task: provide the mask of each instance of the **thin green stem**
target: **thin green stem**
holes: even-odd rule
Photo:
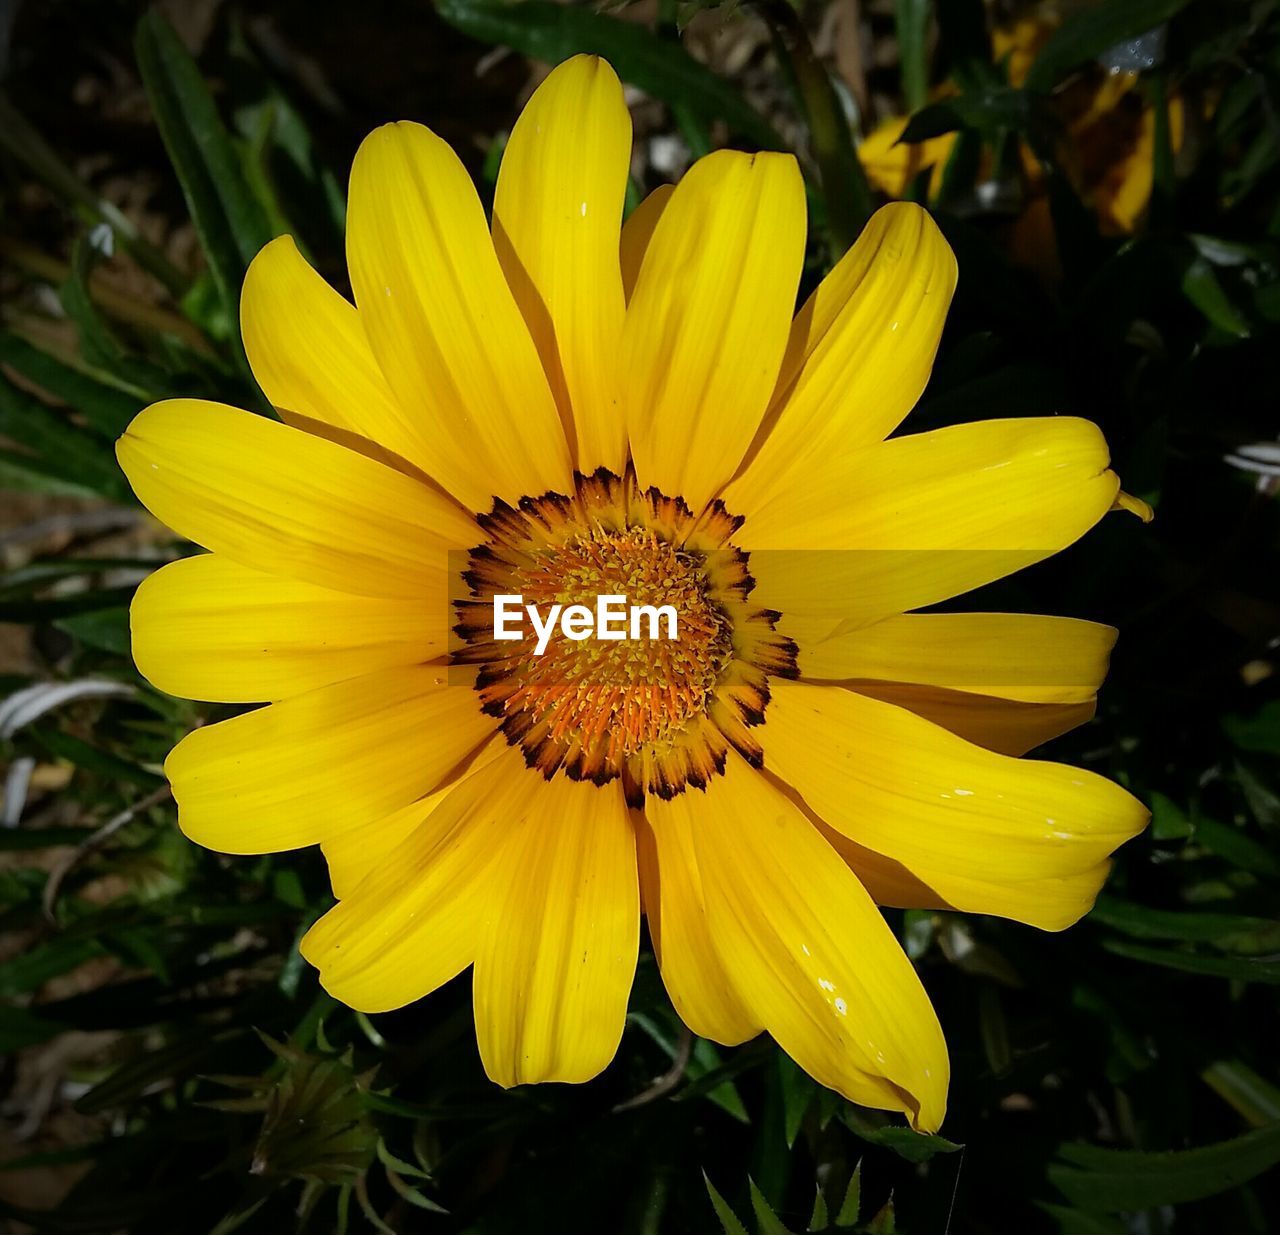
[[[872,200],[870,188],[855,149],[850,126],[825,68],[816,55],[803,24],[785,0],[762,0],[760,7],[773,32],[776,48],[790,69],[809,131],[813,156],[819,172],[826,204],[828,229],[835,254],[842,254],[854,241],[871,213]]]
[[[895,23],[899,52],[902,89],[908,112],[913,113],[922,108],[927,100],[927,67],[925,53],[925,44],[930,6],[928,0],[897,0],[895,7]]]

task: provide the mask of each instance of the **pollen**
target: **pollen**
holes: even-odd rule
[[[758,764],[761,752],[748,731],[763,720],[769,672],[794,673],[795,647],[773,631],[778,614],[752,607],[746,555],[730,543],[740,521],[716,504],[696,518],[680,500],[638,487],[632,473],[620,478],[604,471],[578,478],[575,494],[525,498],[516,508],[499,503],[480,522],[489,539],[472,550],[457,611],[455,663],[479,665],[476,685],[485,711],[498,718],[509,742],[522,746],[527,762],[549,779],[562,769],[571,778],[605,784],[621,775],[634,802],[649,791],[668,798],[691,784],[702,786],[722,769],[730,745]],[[579,605],[594,611],[601,596],[623,597],[629,609],[673,610],[677,616],[674,638],[659,622],[640,623],[621,638],[571,638],[558,629],[538,655],[532,628],[515,641],[494,639],[493,596],[517,595],[540,611]]]
[[[593,609],[600,595],[621,595],[633,606],[673,607],[678,617],[676,638],[664,637],[660,628],[638,624],[639,638],[571,640],[558,633],[540,657],[521,656],[520,685],[506,698],[509,706],[528,708],[536,723],[545,722],[552,740],[575,739],[585,746],[603,743],[605,763],[614,765],[649,744],[671,741],[695,717],[704,713],[722,673],[733,657],[731,621],[713,598],[701,555],[678,549],[644,527],[613,531],[595,527],[574,533],[558,550],[539,553],[513,583],[525,599],[544,606],[581,604]]]

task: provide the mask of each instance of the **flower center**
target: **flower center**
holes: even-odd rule
[[[528,656],[530,636],[525,636],[517,670],[521,682],[506,699],[507,706],[525,707],[556,741],[571,737],[588,746],[603,742],[605,763],[613,765],[650,743],[669,740],[704,711],[722,672],[733,656],[730,620],[713,599],[701,555],[677,549],[646,527],[610,531],[599,526],[575,531],[560,549],[534,554],[526,567],[514,571],[513,590],[543,610],[581,605],[595,613],[601,596],[621,598],[626,605],[620,638],[604,638],[598,632],[573,640],[557,629],[540,655]],[[676,615],[675,622],[662,622],[664,607]],[[642,611],[633,624],[629,615]]]
[[[579,479],[574,495],[522,499],[517,510],[500,502],[479,522],[489,538],[471,552],[464,596],[458,599],[456,663],[480,666],[476,684],[486,712],[500,719],[508,740],[523,747],[527,762],[549,779],[562,767],[570,777],[605,784],[621,775],[630,799],[637,804],[648,791],[667,798],[722,771],[729,744],[758,764],[761,750],[748,731],[764,719],[768,673],[794,674],[795,647],[773,631],[778,614],[752,607],[746,555],[728,542],[740,521],[715,503],[696,518],[681,501],[637,486],[631,472],[621,478],[604,471]],[[499,626],[498,605],[511,617]]]

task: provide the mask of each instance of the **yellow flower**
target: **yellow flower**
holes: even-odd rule
[[[333,996],[366,1012],[399,1008],[472,966],[480,1056],[496,1082],[586,1081],[611,1061],[621,1037],[644,909],[671,1001],[694,1032],[729,1045],[768,1031],[811,1075],[861,1104],[903,1112],[921,1130],[941,1124],[948,1082],[947,1047],[925,992],[876,905],[952,907],[1062,929],[1090,908],[1114,847],[1143,828],[1147,812],[1123,790],[1088,771],[1012,757],[1089,717],[1115,632],[1085,621],[1000,614],[909,614],[1062,550],[1123,498],[1098,429],[1074,417],[983,422],[885,441],[925,388],[957,274],[953,255],[927,213],[912,204],[884,208],[792,321],[805,246],[805,189],[790,155],[716,152],[697,162],[677,188],[658,190],[620,227],[632,135],[619,81],[603,61],[581,56],[559,67],[537,91],[512,133],[498,181],[492,231],[459,159],[429,130],[408,122],[377,129],[360,148],[350,178],[348,257],[355,307],[331,290],[283,237],[255,259],[243,288],[242,331],[254,373],[285,423],[193,399],[144,410],[118,444],[120,462],[147,508],[210,553],[164,567],[142,585],[132,611],[134,654],[143,674],[173,695],[270,705],[190,733],[166,762],[186,835],[218,851],[251,854],[322,844],[339,902],[307,935],[302,949]],[[679,638],[632,641],[495,641],[494,595],[572,602],[608,593],[679,608]]]
[[[1155,113],[1138,95],[1138,73],[1103,71],[1081,74],[1055,95],[1054,105],[1067,140],[1062,153],[1065,169],[1080,195],[1091,206],[1105,234],[1133,233],[1149,205],[1154,181]],[[946,167],[959,137],[954,131],[911,144],[899,143],[911,117],[891,115],[875,127],[859,145],[858,153],[869,180],[888,197],[902,197],[922,171],[929,170],[928,192],[932,198],[940,191]],[[1013,241],[1013,251],[1027,263],[1049,268],[1056,258],[1041,164],[1028,146],[1021,145],[1019,152],[1029,200]],[[1010,85],[1022,87],[1037,55],[1061,21],[1051,9],[995,29],[991,35],[994,60],[1005,63]],[[1168,104],[1171,146],[1176,154],[1181,148],[1186,124],[1182,98],[1174,94]],[[934,98],[941,101],[957,92],[948,82],[935,91]]]

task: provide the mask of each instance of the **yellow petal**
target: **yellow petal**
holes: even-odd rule
[[[941,896],[908,871],[901,863],[860,845],[825,824],[815,816],[807,812],[820,833],[847,864],[877,905],[899,908],[954,909]],[[787,785],[786,791],[794,793]]]
[[[175,747],[164,764],[179,808],[179,825],[192,841],[227,853],[262,853],[301,847],[385,815],[432,791],[455,765],[492,733],[493,722],[482,714],[476,692],[444,667],[418,666],[384,670],[313,691],[192,732]]]
[[[288,422],[303,427],[314,421],[359,435],[421,466],[429,462],[429,452],[424,451],[421,427],[408,418],[393,394],[371,350],[357,309],[328,285],[305,261],[290,236],[282,236],[268,243],[253,260],[246,275],[240,305],[241,333],[254,376],[271,402]]]
[[[956,260],[937,226],[923,209],[911,203],[893,203],[876,212],[855,244],[813,293],[793,324],[777,388],[764,427],[767,434],[748,468],[726,489],[725,502],[732,511],[749,517],[777,492],[824,482],[824,477],[842,477],[859,450],[885,438],[915,405],[928,380],[957,278]]]
[[[1048,929],[1063,929],[1088,909],[1109,853],[1144,828],[1150,813],[1125,790],[1095,774],[1065,765],[1009,758],[976,747],[901,708],[836,688],[776,681],[761,737],[767,766],[796,789],[825,823],[862,845],[894,859],[958,909],[1009,917]]]
[[[622,362],[631,450],[641,486],[655,485],[699,511],[734,472],[764,415],[786,344],[804,252],[806,217],[803,183],[795,159],[788,155],[718,151],[698,161],[675,189],[654,230],[627,313]]]
[[[793,787],[775,777],[771,777],[771,782],[796,807],[850,868],[877,905],[902,908],[953,909],[934,889],[930,888],[899,863],[892,859],[862,846],[828,826],[809,806]]]
[[[1076,133],[1080,148],[1108,152],[1101,174],[1089,197],[1106,230],[1112,233],[1131,233],[1149,205],[1153,185],[1156,117],[1153,107],[1145,106],[1129,149],[1116,148],[1117,119],[1114,111],[1126,91],[1133,89],[1138,79],[1135,74],[1106,79],[1094,106],[1101,112],[1092,128]],[[1167,103],[1170,144],[1175,155],[1181,149],[1185,128],[1185,106],[1182,98],[1174,94]],[[1112,83],[1112,88],[1109,92],[1104,86]]]
[[[579,54],[556,67],[535,92],[514,127],[502,158],[494,199],[493,236],[498,256],[541,357],[564,418],[576,434],[575,466],[585,474],[603,466],[620,475],[626,463],[626,427],[620,400],[618,358],[625,309],[619,255],[621,221],[630,163],[631,121],[617,76],[603,59]]]
[[[1154,509],[1144,500],[1121,490],[1117,495],[1112,510],[1124,510],[1137,516],[1144,523],[1151,523],[1155,516]]]
[[[504,737],[497,736],[481,747],[435,791],[399,810],[372,823],[340,832],[322,842],[322,850],[329,869],[330,881],[334,896],[342,900],[354,894],[368,875],[382,869],[402,843],[419,829],[427,826],[428,820],[461,782],[500,759],[514,767],[511,760],[503,758],[509,749]],[[501,776],[508,770],[505,766],[492,768],[492,773]]]
[[[1006,61],[1009,83],[1015,87],[1022,87],[1038,53],[1061,23],[1060,17],[1056,13],[1040,11],[997,26],[991,31],[992,58],[995,63]]]
[[[839,476],[821,473],[812,485],[795,486],[747,519],[734,541],[751,552],[751,571],[757,582],[752,601],[800,619],[830,618],[848,630],[952,597],[1050,556],[1073,542],[1109,510],[1118,491],[1118,478],[1108,469],[1107,447],[1097,427],[1081,419],[1066,417],[978,422],[890,440],[858,452]]]
[[[257,702],[276,700],[393,665],[409,665],[427,661],[446,651],[449,608],[442,576],[436,594],[412,601],[353,595],[251,570],[216,555],[206,554],[168,564],[145,580],[135,595],[130,610],[133,656],[140,673],[159,689],[175,696],[222,702]]]
[[[448,145],[420,124],[401,122],[376,129],[360,146],[351,173],[347,257],[354,294],[376,358],[407,415],[420,427],[424,453],[415,460],[471,510],[488,510],[495,495],[511,502],[551,490],[567,493],[571,479],[569,454],[559,416],[533,342],[501,270],[481,205],[465,169]]]
[[[1067,618],[999,613],[911,614],[893,617],[861,629],[800,646],[799,669],[803,678],[837,681],[862,678],[927,685],[1033,703],[1077,703],[1093,700],[1105,674],[1117,631],[1107,625]]]
[[[587,1082],[612,1060],[622,1034],[638,953],[639,899],[635,836],[618,782],[600,788],[559,777],[549,782],[533,781],[526,817],[513,827],[499,857],[489,915],[476,956],[473,992],[480,1054],[488,1076],[503,1087],[537,1081]]]
[[[630,302],[637,282],[644,257],[656,226],[674,190],[674,185],[665,184],[657,187],[645,197],[626,219],[621,232],[620,243],[621,270],[626,300]]]
[[[935,910],[953,910],[957,908],[898,862],[857,844],[824,824],[818,823],[819,830],[850,867],[877,904],[890,907]],[[1006,885],[1001,892],[1007,916],[1028,920],[1027,915],[1069,925],[1089,911],[1109,872],[1110,862],[1104,861],[1090,871],[1058,879],[1044,879]],[[974,886],[971,890],[974,895],[981,895],[981,887]]]
[[[482,922],[494,907],[493,860],[527,793],[530,774],[517,753],[507,749],[498,763],[491,762],[456,784],[422,822],[401,839],[352,894],[319,920],[300,943],[301,954],[320,971],[321,984],[333,997],[363,1012],[387,1011],[417,1000],[452,978],[473,961]]]
[[[468,548],[478,540],[475,524],[448,498],[392,469],[334,443],[250,413],[202,400],[174,399],[153,405],[137,415],[117,444],[117,457],[137,496],[156,517],[182,535],[245,566],[345,592],[421,599],[438,595],[449,549]]]
[[[642,818],[637,829],[642,895],[651,938],[665,987],[680,1018],[697,1035],[730,1047],[760,1034],[763,1026],[749,1013],[734,990],[727,966],[716,952],[709,932],[690,823],[683,815],[664,812],[656,829]]]
[[[940,1027],[915,972],[867,892],[803,814],[769,779],[733,756],[723,776],[714,778],[705,794],[687,791],[669,801],[645,805],[656,832],[676,817],[692,833],[712,937],[742,999],[787,1054],[818,1081],[863,1105],[906,1112],[916,1129],[933,1131],[941,1124],[946,1102],[948,1058]]]
[[[1074,703],[1029,703],[929,686],[864,679],[841,683],[860,694],[904,708],[970,742],[1001,754],[1019,756],[1091,720],[1096,712],[1096,700],[1090,699]]]
[[[390,855],[410,836],[426,827],[428,819],[457,786],[457,782],[451,779],[441,788],[380,819],[329,837],[322,842],[321,847],[329,870],[331,890],[338,900],[348,899],[355,894],[366,877],[384,867]]]
[[[1137,139],[1131,150],[1115,158],[1101,182],[1096,187],[1092,195],[1094,207],[1108,233],[1132,233],[1150,202],[1154,178],[1154,115],[1149,107],[1143,114]]]
[[[885,119],[858,144],[857,153],[870,182],[888,196],[898,198],[903,197],[921,172],[928,168],[935,169],[929,179],[929,197],[933,197],[941,186],[942,173],[953,151],[957,138],[957,133],[947,133],[915,143],[901,143],[900,139],[910,120],[910,116],[893,116]]]

